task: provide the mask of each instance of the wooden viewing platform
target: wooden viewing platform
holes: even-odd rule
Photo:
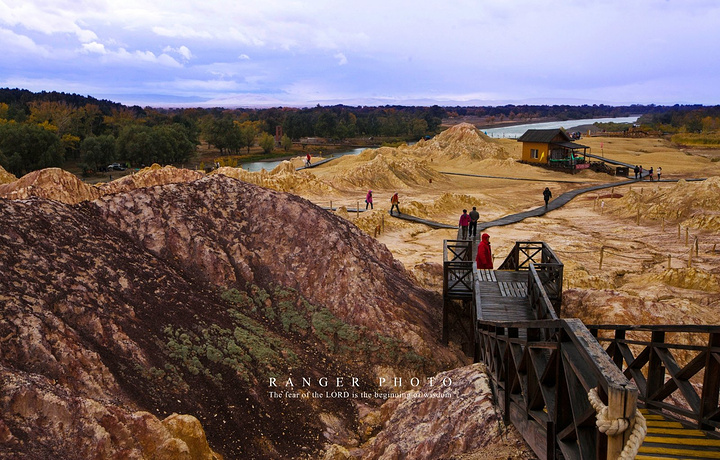
[[[641,443],[635,458],[648,460],[720,458],[720,326],[667,325],[663,326],[585,325],[578,319],[561,317],[563,264],[544,242],[518,242],[497,270],[478,270],[472,260],[474,242],[467,240],[445,240],[443,249],[444,277],[443,340],[447,343],[450,329],[461,331],[458,339],[477,361],[485,363],[497,404],[502,411],[506,423],[512,423],[540,459],[618,459],[634,430],[646,424],[648,434]],[[606,421],[625,420],[629,425],[626,430],[608,435],[601,433],[595,422],[606,416]],[[602,417],[588,397],[594,392],[608,411]]]

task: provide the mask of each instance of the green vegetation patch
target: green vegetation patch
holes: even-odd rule
[[[708,147],[716,147],[720,146],[720,133],[703,133],[699,134],[691,133],[684,133],[680,134],[676,134],[671,137],[671,141],[677,144],[684,145],[688,145]]]

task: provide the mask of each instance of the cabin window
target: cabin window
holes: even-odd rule
[[[533,159],[538,159],[539,157],[539,153],[538,149],[531,149],[530,151],[532,160]]]

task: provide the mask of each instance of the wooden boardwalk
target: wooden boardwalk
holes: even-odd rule
[[[310,169],[321,165],[327,163],[336,158],[324,158],[326,159],[319,160],[313,163],[313,162],[308,166],[303,166],[296,168],[296,171],[304,170],[305,169]]]
[[[488,321],[516,321],[535,320],[527,295],[527,283],[528,275],[527,271],[485,270],[478,270],[478,279],[475,287],[479,290],[476,302],[477,319]]]
[[[424,224],[433,228],[440,229],[454,229],[458,228],[458,225],[454,225],[436,222],[407,214],[394,212],[390,211],[389,214],[393,217],[413,222],[418,223]]]

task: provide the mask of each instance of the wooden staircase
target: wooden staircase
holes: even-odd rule
[[[578,319],[561,317],[563,264],[544,242],[519,242],[497,270],[477,270],[471,258],[474,241],[446,240],[444,250],[445,269],[443,338],[446,342],[449,319],[453,316],[459,322],[472,321],[466,336],[474,345],[474,359],[484,363],[499,407],[506,423],[512,423],[541,460],[615,460],[638,434],[631,435],[637,409],[645,416],[648,431],[635,459],[720,459],[720,326],[680,325],[585,325]],[[602,413],[601,428],[607,428],[609,421],[627,419],[631,426],[625,431],[603,434],[595,423]]]

